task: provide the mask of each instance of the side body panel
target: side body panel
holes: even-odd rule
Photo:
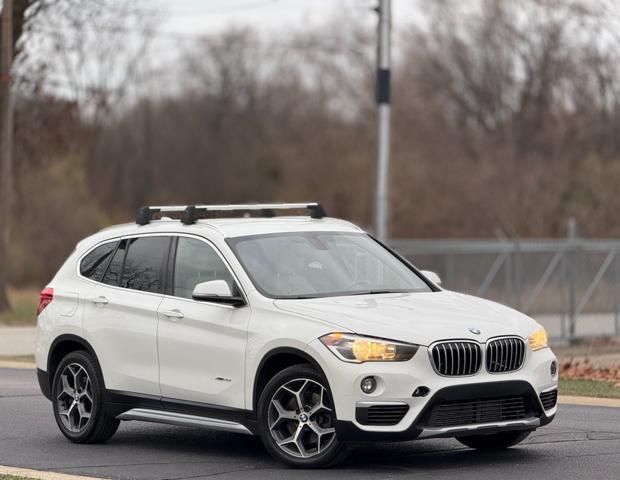
[[[85,300],[84,315],[84,337],[93,347],[98,356],[107,389],[153,395],[160,395],[157,348],[157,309],[162,300],[160,295],[97,284]],[[90,299],[106,299],[108,304],[95,304]]]

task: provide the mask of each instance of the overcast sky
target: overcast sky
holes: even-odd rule
[[[162,11],[161,30],[181,34],[203,34],[220,30],[232,24],[237,25],[244,24],[251,25],[261,30],[278,30],[289,27],[297,28],[320,22],[337,11],[344,9],[355,15],[367,16],[370,22],[376,20],[371,11],[377,4],[378,0],[156,0]],[[412,18],[419,0],[393,0],[394,27],[398,28],[400,23]]]

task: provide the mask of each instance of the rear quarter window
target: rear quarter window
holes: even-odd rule
[[[80,274],[89,279],[96,281],[101,281],[111,258],[117,246],[118,242],[110,242],[99,246],[94,249],[83,258],[80,263]]]

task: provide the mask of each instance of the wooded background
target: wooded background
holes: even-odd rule
[[[139,205],[271,201],[321,201],[331,216],[343,217],[368,228],[372,221],[376,133],[374,82],[376,31],[345,8],[322,25],[267,34],[249,26],[232,28],[185,43],[177,60],[163,68],[147,68],[156,63],[157,19],[131,2],[118,0],[16,0],[16,11],[25,12],[16,37],[17,55],[14,67],[15,130],[14,185],[8,268],[12,285],[44,285],[81,238],[108,224],[132,220]],[[391,237],[565,237],[566,220],[574,216],[584,237],[619,237],[620,186],[620,1],[524,0],[420,1],[419,13],[394,37],[391,197]]]

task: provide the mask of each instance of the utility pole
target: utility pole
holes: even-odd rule
[[[0,49],[0,312],[10,307],[6,291],[8,282],[7,254],[11,192],[12,188],[12,167],[13,117],[11,95],[11,70],[13,59],[13,0],[4,0],[1,14]]]
[[[389,175],[390,135],[390,104],[391,22],[391,0],[379,0],[377,11],[379,17],[378,26],[377,68],[376,91],[376,100],[378,108],[378,123],[377,136],[378,140],[377,151],[377,164],[375,210],[375,230],[378,237],[382,242],[388,238],[389,204]]]

